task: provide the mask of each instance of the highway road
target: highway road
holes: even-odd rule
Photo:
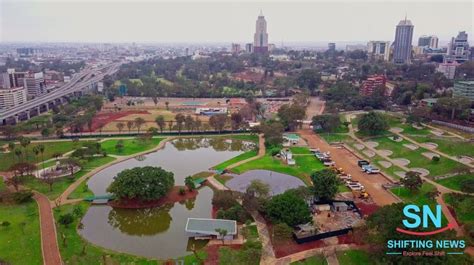
[[[121,63],[112,63],[97,69],[87,68],[77,74],[66,84],[51,92],[38,97],[23,104],[10,109],[4,110],[0,112],[0,121],[7,120],[5,119],[13,118],[18,115],[29,111],[54,101],[63,97],[83,90],[91,85],[100,81],[107,75],[111,75],[118,71]]]

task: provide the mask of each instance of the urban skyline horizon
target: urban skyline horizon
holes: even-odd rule
[[[428,14],[425,2],[412,2],[409,8],[398,2],[359,2],[345,3],[346,8],[340,9],[340,3],[319,2],[301,2],[290,5],[286,2],[272,3],[256,3],[254,7],[248,3],[215,3],[203,2],[195,3],[141,2],[132,5],[128,2],[118,2],[114,4],[114,12],[105,12],[112,2],[98,2],[89,12],[89,2],[75,2],[21,1],[16,3],[8,0],[0,4],[0,43],[16,42],[75,43],[242,43],[251,43],[253,38],[254,23],[261,9],[268,22],[269,42],[278,46],[282,43],[322,43],[327,42],[346,43],[361,43],[374,40],[394,41],[396,25],[408,14],[408,18],[415,25],[414,39],[424,35],[435,35],[440,39],[441,45],[445,44],[460,31],[466,31],[469,35],[473,36],[473,4],[469,2],[431,2]],[[457,16],[442,20],[447,3],[460,12]],[[87,20],[80,16],[83,10],[87,10]],[[153,9],[160,10],[157,16]],[[179,20],[185,21],[193,23],[180,23]],[[371,11],[365,11],[368,4]],[[67,23],[58,23],[58,21],[67,21]],[[344,20],[337,19],[344,16]],[[119,29],[121,34],[116,34]]]

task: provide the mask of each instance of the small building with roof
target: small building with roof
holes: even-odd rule
[[[190,237],[194,237],[196,239],[210,239],[214,238],[218,239],[231,240],[237,237],[237,224],[235,220],[218,219],[202,218],[188,218],[185,229],[186,234]],[[219,230],[227,230],[227,235],[223,237],[220,235]]]

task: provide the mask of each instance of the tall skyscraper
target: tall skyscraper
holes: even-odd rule
[[[267,24],[262,12],[261,11],[256,22],[256,31],[254,35],[254,39],[253,52],[258,53],[267,53],[268,51],[268,43]]]
[[[438,37],[433,35],[429,36],[425,35],[421,36],[420,36],[418,40],[418,46],[425,47],[433,49],[437,49],[438,47]]]
[[[454,60],[460,63],[462,63],[470,59],[470,50],[468,40],[468,34],[464,31],[460,31],[456,38],[453,37],[451,41],[448,46],[447,56],[446,56],[445,60],[450,61]]]
[[[388,41],[372,41],[368,42],[367,47],[368,54],[372,57],[376,59],[382,59],[386,61],[390,60],[389,59],[390,49],[390,42]]]
[[[328,51],[331,52],[335,52],[336,48],[336,43],[328,43]]]
[[[411,63],[412,41],[413,35],[413,31],[414,27],[410,20],[405,19],[400,21],[396,28],[396,32],[395,37],[394,44],[393,63],[400,64]]]

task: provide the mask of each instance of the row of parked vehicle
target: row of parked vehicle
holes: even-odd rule
[[[311,150],[314,154],[323,164],[324,165],[329,167],[330,166],[334,166],[335,164],[335,162],[331,160],[330,153],[328,152],[321,152],[320,150],[316,149],[311,149]]]
[[[362,171],[367,173],[370,174],[375,174],[380,173],[380,169],[377,168],[370,164],[370,162],[366,160],[359,160],[358,162],[358,166],[361,167]]]

